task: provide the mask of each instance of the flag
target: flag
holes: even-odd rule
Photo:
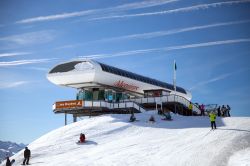
[[[174,89],[176,92],[176,75],[177,67],[175,59],[174,61],[174,69],[173,82]]]

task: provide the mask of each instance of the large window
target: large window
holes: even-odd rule
[[[77,96],[77,100],[92,100],[93,98],[93,92],[88,90],[82,90],[78,92]]]
[[[66,63],[58,65],[52,69],[49,73],[54,73],[67,72],[75,69],[75,65],[81,62],[82,61],[74,61],[72,62]]]
[[[110,66],[105,64],[99,63],[100,64],[103,71],[111,73],[122,76],[132,79],[136,80],[150,84],[164,88],[172,90],[174,90],[174,86],[170,84],[160,81],[150,78],[143,76],[127,71],[117,68]],[[176,91],[186,94],[186,91],[182,88],[180,87],[176,87]]]

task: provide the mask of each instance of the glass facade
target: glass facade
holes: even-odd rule
[[[124,93],[125,92],[117,92],[113,90],[109,89],[104,89],[106,90],[95,88],[91,89],[85,90],[80,90],[77,94],[76,99],[79,100],[103,100],[111,102],[119,102],[121,100],[128,99],[129,97],[129,95]]]
[[[136,80],[150,84],[164,88],[172,90],[174,90],[174,86],[170,84],[160,81],[143,76],[127,71],[117,68],[110,66],[105,64],[99,63],[100,64],[103,71],[118,75],[126,77],[132,79]],[[186,94],[186,92],[183,88],[179,87],[176,87],[176,91]]]
[[[105,90],[99,90],[98,99],[101,100],[105,100],[104,91]]]
[[[93,92],[88,90],[80,90],[77,94],[77,95],[76,99],[79,100],[93,100]]]

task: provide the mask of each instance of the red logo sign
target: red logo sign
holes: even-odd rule
[[[115,81],[114,86],[121,88],[127,89],[128,90],[135,91],[140,88],[137,86],[126,83],[123,81],[120,80],[116,82]]]

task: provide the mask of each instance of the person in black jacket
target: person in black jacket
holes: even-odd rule
[[[11,166],[11,163],[9,157],[6,157],[6,166]]]
[[[219,118],[221,115],[221,110],[220,105],[217,109],[217,114]]]
[[[232,116],[230,115],[230,111],[231,109],[229,105],[227,105],[227,109],[228,117]]]
[[[23,164],[24,166],[26,162],[26,165],[29,165],[29,160],[31,153],[29,149],[27,148],[29,147],[25,147],[24,156]]]

